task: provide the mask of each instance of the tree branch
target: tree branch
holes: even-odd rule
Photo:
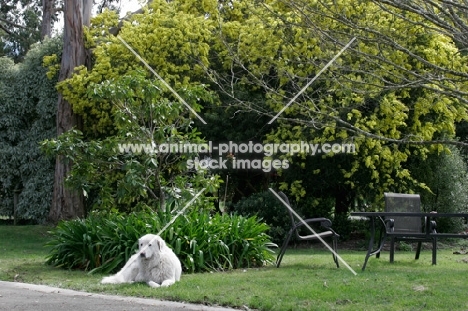
[[[117,27],[111,27],[109,31],[111,35],[117,36],[123,26],[124,21],[128,21],[133,15],[143,13],[143,7],[139,9],[129,14],[128,14],[121,19]],[[148,0],[146,4],[144,5],[147,6],[154,1],[152,0]]]
[[[28,29],[28,27],[14,23],[5,19],[0,17],[0,21],[1,21],[7,24],[17,28]],[[1,28],[5,30],[3,27]]]
[[[12,35],[14,35],[14,33],[9,30],[3,25],[0,23],[0,29],[4,30],[7,34]]]

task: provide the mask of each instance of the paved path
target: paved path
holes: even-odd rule
[[[72,311],[76,310],[83,311],[89,310],[90,311],[141,311],[147,310],[182,311],[233,311],[233,309],[218,307],[212,307],[193,304],[138,298],[88,293],[65,289],[55,288],[47,286],[21,283],[0,281],[0,310],[11,311],[15,310],[26,311],[54,311],[63,310]]]

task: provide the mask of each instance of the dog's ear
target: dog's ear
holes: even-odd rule
[[[156,240],[158,245],[159,250],[161,251],[164,246],[165,246],[165,242],[162,238],[158,236]]]

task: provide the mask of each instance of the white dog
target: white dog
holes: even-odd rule
[[[139,251],[131,257],[125,265],[117,274],[103,278],[101,284],[117,284],[122,283],[145,282],[152,287],[169,286],[180,280],[182,270],[180,261],[172,250],[166,244],[160,236],[152,234],[148,234],[138,239],[139,247]]]

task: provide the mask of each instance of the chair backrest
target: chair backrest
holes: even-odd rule
[[[286,202],[288,206],[292,207],[289,201],[287,196],[282,192],[281,191],[277,194],[282,198],[284,202]],[[290,228],[294,228],[295,226],[295,220],[294,216],[290,210],[291,209],[287,208],[288,213],[290,217],[292,227]]]
[[[418,194],[385,193],[385,212],[421,212],[420,201],[420,195]],[[391,218],[394,219],[394,232],[414,232],[421,233],[423,229],[423,223],[419,217],[396,217],[392,216]]]

